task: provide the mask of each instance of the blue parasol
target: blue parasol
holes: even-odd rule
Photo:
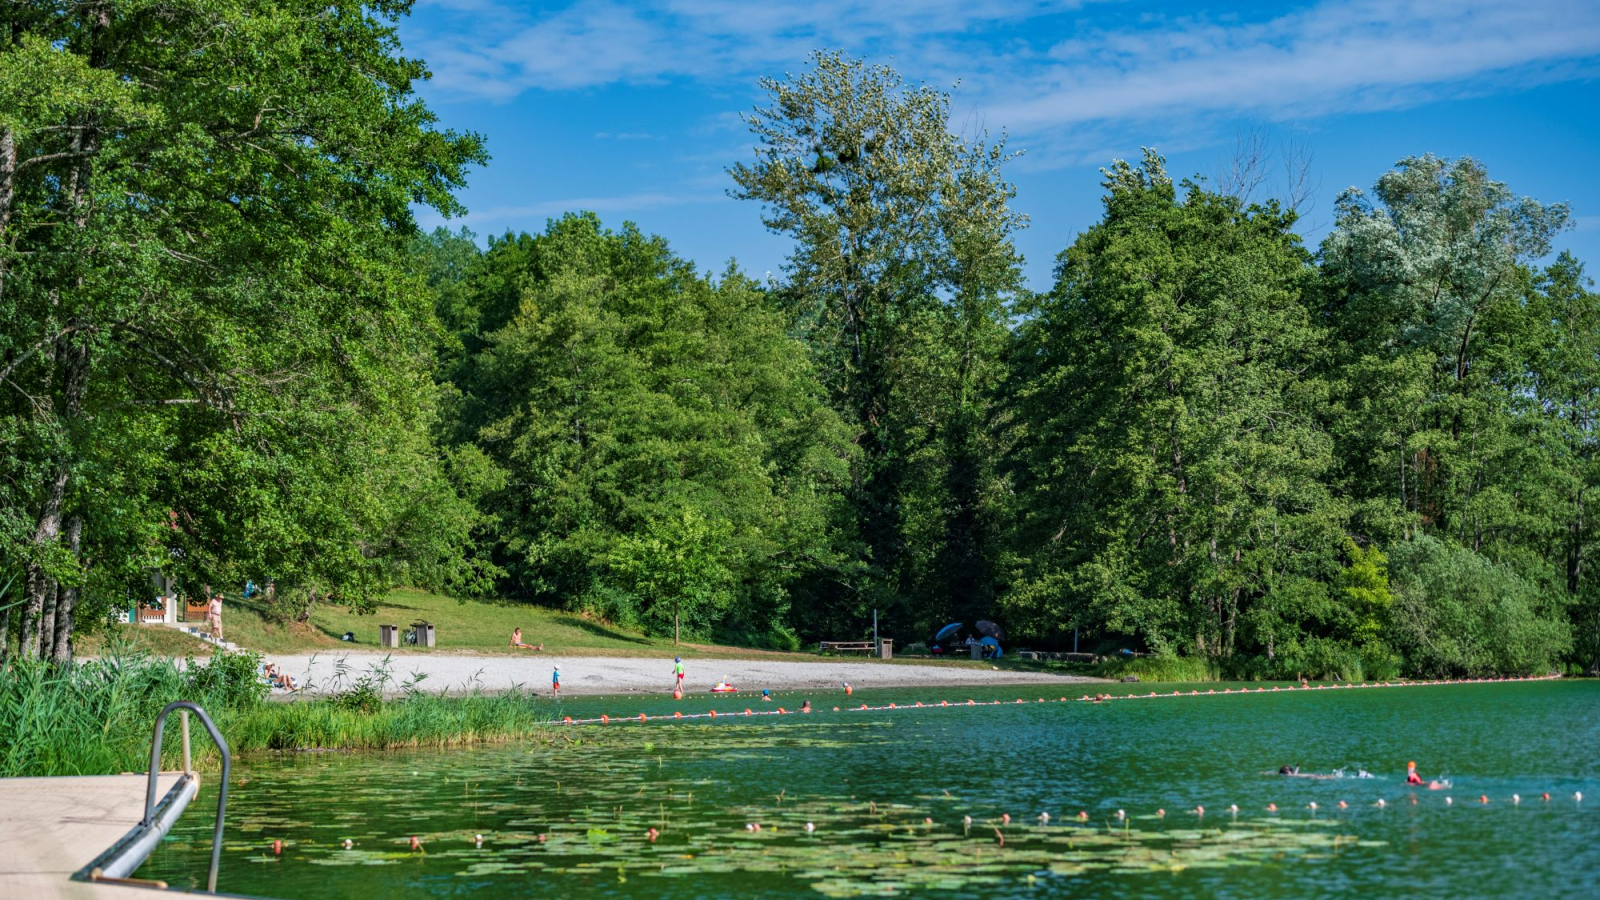
[[[940,629],[936,634],[934,640],[941,641],[959,632],[964,627],[963,623],[955,622],[947,625]]]

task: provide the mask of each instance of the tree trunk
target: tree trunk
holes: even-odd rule
[[[3,236],[9,224],[15,191],[16,146],[14,132],[9,128],[0,128],[0,236]]]
[[[11,607],[8,603],[4,608],[0,610],[0,668],[4,667],[8,661],[9,651]],[[0,597],[0,602],[4,601],[4,597]]]
[[[47,593],[52,589],[54,579],[46,573],[37,561],[30,561],[26,567],[27,599],[24,613],[22,638],[19,654],[25,658],[39,658],[41,644],[40,633]],[[71,340],[60,357],[65,420],[70,421],[79,414],[87,386],[89,362],[87,337],[80,335]],[[64,498],[70,477],[70,457],[64,454],[56,460],[56,469],[38,517],[32,540],[36,547],[44,548],[55,544],[59,539]]]
[[[678,645],[679,641],[679,609],[675,603],[674,616],[674,646]]]
[[[70,664],[73,658],[72,637],[74,626],[73,614],[81,588],[77,586],[70,586],[61,590],[57,606],[52,653],[50,658],[56,663],[63,665]],[[74,559],[80,558],[81,550],[81,538],[83,523],[81,516],[74,515],[69,519],[67,540]]]
[[[46,598],[53,581],[36,561],[30,561],[26,567],[26,601],[23,608],[22,628],[19,643],[19,658],[38,659],[40,644],[40,630]],[[33,535],[33,544],[41,547],[54,544],[58,538],[61,520],[61,508],[68,477],[65,465],[61,464],[50,486]]]
[[[61,590],[59,579],[51,579],[45,595],[44,604],[40,624],[40,638],[38,654],[40,659],[52,659],[54,654],[54,642],[58,603]]]

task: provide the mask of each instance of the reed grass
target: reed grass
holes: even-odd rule
[[[451,746],[515,739],[548,725],[553,718],[530,697],[513,694],[446,697],[416,693],[388,701],[370,691],[374,679],[358,679],[348,692],[325,698],[268,703],[266,686],[258,676],[259,661],[253,654],[219,654],[206,661],[187,660],[184,665],[138,653],[114,653],[79,665],[64,667],[19,660],[0,670],[0,777],[108,774],[141,770],[147,766],[154,717],[165,704],[180,699],[196,702],[212,717],[236,754],[285,749],[375,750]],[[197,767],[213,766],[219,757],[201,729],[191,729]],[[163,750],[163,766],[178,766],[181,753],[177,727],[167,727]]]

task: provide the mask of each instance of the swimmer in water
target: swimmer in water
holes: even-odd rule
[[[1424,783],[1420,775],[1417,771],[1415,761],[1410,761],[1407,766],[1406,784],[1411,785],[1420,785]]]
[[[812,711],[811,702],[808,699],[804,701],[800,711],[804,713],[808,713]]]
[[[1276,774],[1288,777],[1292,777],[1319,780],[1329,780],[1341,777],[1339,773],[1331,773],[1327,774],[1319,773],[1309,773],[1301,772],[1299,766],[1284,765],[1280,767]]]
[[[772,698],[769,689],[762,689],[761,699],[766,702],[771,702]]]

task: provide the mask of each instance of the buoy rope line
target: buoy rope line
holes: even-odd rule
[[[1331,690],[1371,689],[1544,681],[1562,678],[1558,675],[1463,679],[1420,680],[1416,681],[1303,685],[1296,687],[1275,686],[1271,687],[1213,689],[1114,695],[1108,694],[1083,695],[1075,699],[1063,696],[1058,699],[1038,698],[1032,703],[1096,703],[1118,701],[1223,696],[1234,696]],[[616,716],[605,715],[589,718],[564,717],[561,724],[574,725],[681,722],[691,720],[821,713],[821,709],[790,709],[778,707],[772,709],[724,711],[713,710],[696,713],[675,712],[671,714]],[[833,706],[831,712],[873,712],[982,706],[1028,704],[1028,700],[1019,698],[1015,700],[913,702],[904,704]]]

